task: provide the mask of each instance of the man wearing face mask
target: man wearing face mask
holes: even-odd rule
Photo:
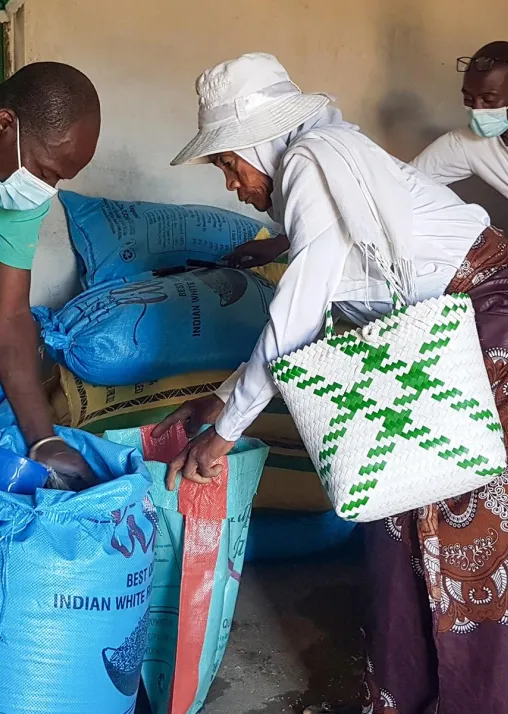
[[[457,69],[464,74],[462,94],[470,116],[469,129],[453,131],[439,138],[413,161],[413,165],[440,183],[448,184],[477,175],[508,199],[508,42],[498,41],[483,47],[471,58],[465,57],[457,59]]]
[[[60,63],[42,62],[28,65],[0,85],[0,383],[14,411],[32,457],[51,466],[62,475],[89,485],[94,481],[86,463],[80,455],[54,434],[50,409],[42,387],[37,349],[37,333],[30,311],[29,300],[31,269],[42,222],[50,207],[50,200],[56,193],[56,184],[63,179],[71,179],[89,163],[95,153],[100,127],[100,106],[97,92],[88,78],[76,69]]]
[[[449,132],[435,141],[413,161],[413,165],[440,183],[448,184],[477,175],[508,199],[508,42],[493,42],[481,49],[472,57],[460,57],[457,61],[457,70],[464,73],[462,92],[469,115],[469,129]]]

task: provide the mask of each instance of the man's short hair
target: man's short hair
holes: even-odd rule
[[[476,52],[474,56],[475,57],[495,58],[508,63],[508,41],[496,41],[486,45]]]
[[[24,67],[0,85],[0,109],[10,109],[18,116],[22,131],[41,138],[51,133],[65,133],[77,120],[87,117],[100,117],[100,103],[96,89],[88,77],[74,67],[59,62],[37,62]]]

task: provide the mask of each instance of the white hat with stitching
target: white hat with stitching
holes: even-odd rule
[[[273,55],[259,53],[244,55],[237,59],[225,62],[205,71],[197,80],[196,89],[199,98],[198,121],[198,133],[173,161],[172,165],[208,163],[210,155],[249,148],[278,138],[290,132],[316,114],[327,105],[331,97],[325,94],[305,94],[291,81],[287,72]]]

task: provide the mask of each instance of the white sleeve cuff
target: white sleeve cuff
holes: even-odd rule
[[[237,382],[244,373],[248,363],[242,363],[238,369],[226,380],[222,384],[215,392],[215,395],[219,397],[225,404],[233,392],[235,388]]]
[[[242,435],[251,425],[276,394],[278,391],[274,383],[270,381],[265,386],[245,413],[239,411],[236,405],[237,390],[241,390],[241,385],[238,386],[227,402],[224,408],[215,423],[215,429],[218,435],[227,441],[237,442]]]
[[[245,428],[247,428],[248,424],[244,424],[245,421],[230,400],[229,400],[216,421],[215,426],[215,430],[217,434],[227,441],[234,442],[238,441],[241,437]]]

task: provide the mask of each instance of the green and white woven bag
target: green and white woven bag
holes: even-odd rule
[[[325,338],[277,360],[270,365],[272,376],[290,411],[323,484],[339,516],[358,521],[373,521],[463,494],[486,485],[505,471],[506,457],[503,434],[481,352],[472,303],[467,294],[435,298],[395,310],[384,318],[339,336],[334,332],[331,309],[327,312]]]

